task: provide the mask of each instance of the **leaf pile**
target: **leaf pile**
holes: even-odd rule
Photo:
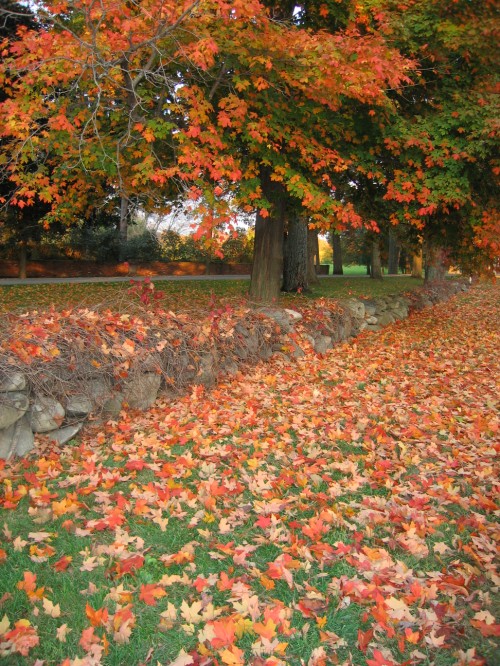
[[[324,355],[291,361],[281,356],[210,391],[198,386],[179,400],[157,402],[154,409],[142,414],[122,413],[121,418],[86,434],[79,445],[58,450],[40,444],[40,459],[0,466],[4,531],[0,553],[0,652],[6,664],[32,664],[36,661],[67,666],[102,664],[238,665],[417,664],[493,665],[500,627],[494,611],[498,608],[498,436],[498,287],[480,287],[371,335],[366,333]]]
[[[11,314],[0,321],[0,378],[17,369],[25,375],[32,390],[61,400],[74,393],[85,393],[85,387],[92,379],[100,379],[117,389],[139,373],[150,372],[160,374],[169,390],[177,392],[194,383],[212,384],[218,372],[230,369],[253,353],[254,360],[264,353],[269,353],[272,345],[280,339],[280,330],[273,321],[246,307],[233,308],[214,302],[211,309],[199,312],[196,318],[184,313],[175,313],[161,309],[144,309],[138,313],[122,313],[108,309],[95,310],[87,308],[45,312],[31,312],[20,315]],[[247,339],[250,335],[253,339],[249,348]]]

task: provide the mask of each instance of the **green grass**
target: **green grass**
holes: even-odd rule
[[[32,310],[62,309],[75,306],[92,307],[103,305],[122,311],[129,311],[138,300],[138,296],[131,296],[129,292],[131,286],[127,281],[116,283],[83,283],[22,285],[0,286],[0,311],[5,313]],[[183,311],[192,311],[210,308],[210,302],[213,297],[220,301],[230,303],[246,303],[249,284],[248,280],[190,280],[188,281],[159,281],[155,283],[156,292],[162,292],[160,303],[166,310]],[[405,277],[388,278],[383,280],[373,280],[361,277],[325,277],[306,294],[285,294],[280,298],[286,308],[295,303],[305,303],[312,298],[345,298],[358,296],[373,297],[388,294],[402,293],[422,285],[422,281]]]
[[[360,265],[343,265],[343,276],[349,276],[351,275],[356,276],[363,276],[367,275],[366,266]],[[325,262],[323,265],[329,264],[329,271],[330,277],[333,273],[333,263]]]

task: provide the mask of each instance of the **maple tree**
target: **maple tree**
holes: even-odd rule
[[[498,135],[498,105],[496,97],[496,10],[494,2],[458,1],[446,4],[434,0],[398,2],[382,0],[367,4],[366,23],[390,36],[400,50],[420,64],[411,72],[412,84],[393,92],[396,113],[381,127],[382,137],[377,141],[372,169],[386,189],[384,200],[398,204],[387,209],[386,215],[394,224],[409,223],[423,236],[427,255],[427,276],[432,279],[434,272],[433,258],[445,251],[450,259],[472,272],[482,262],[490,263],[498,254],[499,213],[497,208],[498,194],[498,163],[496,147]]]
[[[6,247],[12,247],[16,249],[19,257],[19,276],[22,278],[26,277],[26,269],[27,249],[29,242],[40,239],[41,229],[38,221],[50,210],[46,204],[38,202],[37,205],[32,206],[28,209],[7,205],[0,210],[0,228],[2,235],[2,244]],[[15,36],[17,29],[23,26],[31,29],[35,28],[34,16],[27,8],[14,2],[8,2],[0,9],[0,39],[11,38]],[[2,177],[0,171],[0,200],[8,200],[16,187],[6,177]],[[2,88],[0,92],[0,103],[9,98],[9,92],[7,88]],[[32,169],[36,167],[31,161],[25,166]]]
[[[0,108],[9,179],[17,186],[10,202],[30,206],[37,198],[53,206],[46,220],[66,218],[89,207],[89,197],[103,196],[91,189],[94,181],[112,184],[121,197],[121,232],[124,239],[130,195],[141,198],[145,206],[164,205],[176,183],[195,199],[204,194],[202,232],[229,218],[227,199],[223,195],[237,186],[237,201],[249,209],[258,209],[255,289],[261,297],[269,262],[267,253],[259,264],[260,229],[269,234],[278,216],[275,199],[291,197],[304,205],[317,220],[331,214],[340,218],[340,223],[361,222],[349,208],[332,198],[332,174],[344,167],[344,159],[335,148],[338,132],[324,129],[347,97],[375,105],[388,102],[382,88],[400,83],[406,62],[377,35],[361,35],[354,21],[337,34],[306,29],[295,22],[293,10],[276,3],[244,2],[183,2],[171,7],[157,0],[141,3],[102,2],[98,8],[85,0],[39,3],[45,25],[37,31],[22,30],[6,50],[1,77],[12,95]],[[49,147],[48,164],[39,163],[35,172],[25,171],[24,162],[39,144]]]
[[[270,300],[278,295],[282,265],[282,240],[285,220],[297,215],[316,227],[382,226],[388,222],[412,224],[426,237],[427,246],[444,245],[459,259],[471,244],[491,258],[498,251],[494,152],[495,114],[492,83],[494,18],[493,3],[455,2],[451,10],[432,0],[401,5],[391,0],[306,2],[194,0],[169,4],[156,0],[138,3],[107,0],[97,6],[87,0],[37,2],[37,29],[23,26],[4,44],[0,78],[9,96],[1,103],[3,171],[10,184],[6,201],[21,208],[39,203],[51,209],[44,217],[45,224],[88,216],[96,205],[106,206],[114,195],[120,198],[120,236],[124,245],[132,199],[148,210],[165,211],[178,191],[197,201],[202,221],[199,233],[210,236],[213,226],[231,222],[235,205],[257,213],[252,297]],[[469,252],[470,263],[480,255]]]

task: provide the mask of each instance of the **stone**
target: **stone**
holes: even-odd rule
[[[281,310],[273,308],[263,308],[259,310],[260,313],[276,322],[285,333],[290,332],[291,328],[291,320],[286,310]]]
[[[387,312],[383,312],[378,315],[377,320],[377,324],[380,326],[385,326],[395,321],[394,317],[391,313],[386,311]]]
[[[234,348],[234,352],[241,360],[245,360],[249,357],[250,352],[247,346],[245,345],[238,345],[238,346]]]
[[[147,373],[155,373],[160,370],[161,366],[160,358],[158,354],[148,354],[140,359],[140,363],[141,371]]]
[[[43,433],[58,429],[63,421],[65,416],[65,411],[62,405],[56,400],[47,396],[36,396],[30,411],[30,423],[31,427],[34,432]]]
[[[305,353],[301,347],[296,343],[292,341],[286,344],[287,349],[288,353],[290,353],[293,358],[297,359],[301,358],[305,356]]]
[[[216,363],[214,355],[209,352],[200,357],[200,365],[197,377],[196,376],[195,383],[197,384],[201,384],[205,386],[211,386],[215,383],[216,377],[216,372],[215,367]]]
[[[161,374],[145,373],[132,378],[127,384],[124,393],[124,399],[131,408],[143,410],[147,409],[153,405],[157,397],[161,383]]]
[[[377,324],[373,325],[368,325],[367,323],[366,328],[366,330],[373,331],[377,331],[381,330],[381,326]]]
[[[259,347],[258,352],[258,357],[263,360],[269,360],[271,357],[273,353],[272,348],[270,344],[264,343]]]
[[[363,319],[365,315],[365,305],[362,301],[355,299],[350,299],[343,302],[343,304],[352,312],[353,316],[359,319]]]
[[[118,416],[123,406],[123,394],[116,392],[109,397],[104,403],[102,407],[103,411],[112,416]]]
[[[346,340],[351,336],[353,329],[352,321],[350,320],[348,321],[343,321],[336,326],[336,340],[339,342]]]
[[[247,329],[240,324],[237,324],[234,329],[240,336],[241,343],[238,347],[239,353],[237,352],[240,358],[244,359],[251,355],[257,354],[259,346],[259,342],[258,335],[254,332]]]
[[[408,315],[408,310],[402,307],[399,307],[401,308],[391,310],[391,314],[396,318],[394,319],[403,319],[407,317]]]
[[[0,459],[8,460],[14,456],[22,457],[34,448],[34,436],[27,417],[23,416],[6,429],[0,431]]]
[[[56,430],[51,431],[48,435],[49,439],[56,442],[61,445],[62,445],[68,442],[72,439],[79,433],[83,426],[83,422],[80,422],[75,424],[63,427]]]
[[[381,313],[386,311],[388,307],[386,301],[382,297],[378,297],[373,301],[375,306],[375,313],[373,314],[377,315]]]
[[[428,298],[422,294],[421,294],[415,301],[413,306],[415,310],[421,310],[425,308],[433,306],[432,305],[432,301]]]
[[[96,402],[101,405],[106,400],[109,395],[111,391],[110,385],[103,379],[99,378],[96,378],[89,381],[84,390],[83,393],[88,396]]]
[[[365,321],[367,325],[374,325],[378,323],[378,321],[377,317],[373,316],[370,316],[366,318]]]
[[[314,349],[316,353],[321,354],[325,354],[328,350],[328,349],[332,348],[332,338],[329,336],[323,336],[323,335],[315,339],[314,345]]]
[[[0,394],[0,430],[2,430],[9,427],[25,415],[29,406],[29,402],[28,398],[24,393],[16,392],[8,392]]]
[[[302,320],[303,317],[302,314],[296,311],[291,309],[285,308],[284,311],[290,318],[292,322],[296,322]]]
[[[18,371],[14,371],[11,373],[0,373],[0,392],[20,392],[25,390],[27,385],[26,378],[24,374]]]
[[[86,394],[78,394],[73,396],[72,396],[67,400],[66,407],[66,415],[70,418],[82,418],[88,416],[94,407],[92,401]]]
[[[235,375],[239,372],[239,368],[236,362],[231,359],[227,359],[229,360],[224,361],[221,368],[224,373],[231,376]]]
[[[365,309],[365,316],[374,316],[377,310],[376,304],[372,301],[364,301]]]

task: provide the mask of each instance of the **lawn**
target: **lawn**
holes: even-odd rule
[[[0,312],[17,312],[25,310],[72,307],[76,306],[89,307],[105,304],[120,310],[131,308],[131,299],[129,294],[130,282],[107,283],[70,283],[0,286]],[[240,302],[246,299],[249,285],[248,280],[216,280],[156,281],[152,278],[156,291],[163,293],[159,303],[167,310],[182,311],[190,311],[209,308],[213,297],[226,303]],[[403,292],[422,285],[422,280],[405,277],[388,278],[381,281],[360,277],[340,278],[331,277],[322,279],[308,295],[282,295],[282,301],[287,307],[294,302],[316,297],[343,298],[354,296],[373,296]]]
[[[495,560],[499,535],[498,479],[495,456],[498,452],[498,320],[499,290],[492,285],[480,287],[374,334],[364,334],[324,355],[291,361],[277,357],[207,391],[198,386],[182,399],[158,401],[148,413],[123,412],[118,420],[97,424],[75,442],[58,451],[39,440],[38,458],[0,465],[1,546],[0,551],[0,655],[5,666],[104,664],[110,666],[214,664],[263,666],[349,664],[375,666],[398,664],[493,666],[498,652],[498,573]]]

